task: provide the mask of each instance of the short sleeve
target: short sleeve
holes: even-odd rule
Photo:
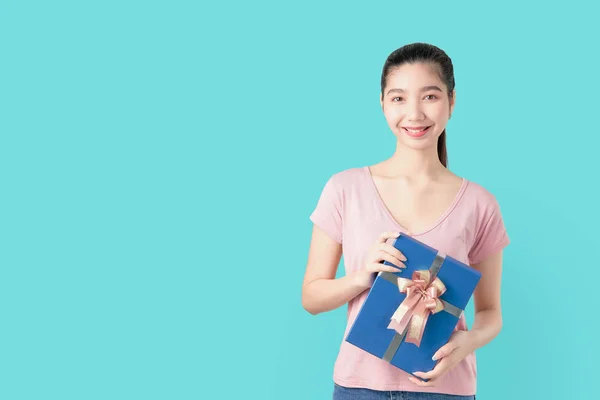
[[[327,234],[331,238],[338,243],[342,244],[342,196],[341,189],[337,183],[336,174],[329,178],[324,187],[318,200],[316,207],[310,216],[310,220]]]
[[[475,264],[484,260],[489,256],[505,248],[510,242],[505,226],[499,205],[494,197],[486,209],[485,209],[480,218],[482,222],[479,228],[473,245],[469,253],[469,264]]]

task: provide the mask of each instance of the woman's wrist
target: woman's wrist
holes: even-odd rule
[[[337,308],[347,303],[365,290],[354,273],[350,273],[340,278],[326,279],[319,279],[308,284],[304,291],[304,308],[315,314],[332,310]]]
[[[491,309],[487,310],[481,310],[475,314],[474,321],[472,329],[468,331],[470,336],[469,340],[469,344],[473,351],[484,346],[499,334],[502,326],[502,321],[500,312],[496,310]]]
[[[351,279],[351,284],[353,287],[353,289],[359,291],[359,293],[365,290],[370,289],[373,283],[374,279],[374,274],[368,274],[367,272],[360,270],[355,270],[347,276]]]

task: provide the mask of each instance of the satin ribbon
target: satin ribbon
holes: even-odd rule
[[[398,277],[398,287],[401,293],[406,293],[406,297],[392,316],[388,328],[393,329],[400,334],[406,333],[406,337],[405,341],[420,346],[423,334],[429,315],[437,313],[444,310],[444,303],[438,298],[447,290],[444,284],[437,276],[432,280],[432,274],[430,270],[413,271],[412,279]]]

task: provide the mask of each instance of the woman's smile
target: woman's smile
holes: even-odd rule
[[[415,128],[409,127],[402,127],[407,134],[412,137],[420,137],[424,135],[430,130],[431,126],[423,126],[421,127],[413,127]]]

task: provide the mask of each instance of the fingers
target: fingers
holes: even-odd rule
[[[432,380],[438,377],[439,373],[435,370],[437,369],[435,367],[433,370],[426,372],[414,372],[413,374],[418,377],[422,379]]]
[[[392,245],[386,242],[389,238],[397,238],[400,234],[400,232],[385,231],[379,236],[372,250],[370,261],[380,262],[385,261],[399,268],[406,268],[404,262],[408,260],[405,255]],[[391,270],[386,267],[385,271],[397,272],[397,269]]]
[[[396,258],[399,261],[407,261],[407,259],[405,255],[396,248],[388,243],[384,243],[380,245],[380,249],[385,252]]]
[[[402,270],[406,266],[400,267],[396,267],[391,265],[387,265],[380,263],[373,263],[368,265],[368,267],[371,272],[378,272],[383,271],[395,273]]]
[[[437,360],[450,355],[454,350],[457,346],[454,343],[450,342],[440,348],[434,355],[432,358],[433,360]]]
[[[398,237],[400,233],[399,232],[395,232],[387,231],[388,232],[384,232],[378,237],[377,242],[380,243],[385,243],[388,239],[392,238],[396,238]]]
[[[409,379],[414,383],[422,387],[428,387],[435,386],[439,380],[449,367],[451,361],[447,358],[442,360],[435,366],[433,370],[426,372],[416,372],[412,373],[419,378],[429,380],[426,382],[409,375]]]
[[[418,386],[423,387],[430,387],[435,386],[437,382],[434,380],[429,380],[426,382],[413,377],[414,376],[409,376],[409,380]]]
[[[386,261],[400,268],[406,268],[406,266],[402,261],[395,257],[389,254],[384,252],[380,252],[380,256],[377,258],[383,261]]]

